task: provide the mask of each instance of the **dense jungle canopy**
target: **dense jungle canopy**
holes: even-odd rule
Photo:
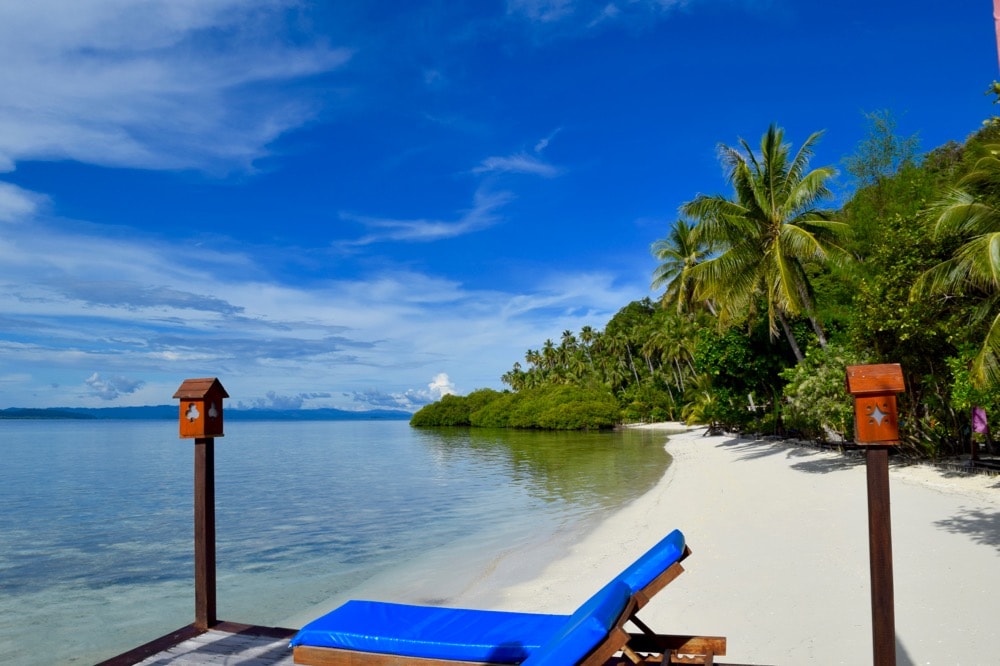
[[[810,165],[818,132],[795,148],[776,125],[767,129],[757,145],[744,140],[718,148],[729,188],[728,195],[698,195],[680,207],[679,218],[651,248],[659,264],[651,280],[658,297],[626,304],[601,331],[588,327],[532,349],[501,378],[510,391],[479,390],[465,397],[449,396],[415,414],[413,425],[475,425],[509,427],[604,428],[622,422],[680,420],[732,430],[851,440],[852,404],[844,388],[845,366],[862,363],[901,363],[908,391],[900,397],[900,427],[908,449],[929,457],[968,451],[973,437],[969,411],[979,406],[995,419],[1000,415],[1000,121],[991,118],[962,144],[952,142],[921,154],[915,137],[897,137],[891,112],[867,113],[868,135],[841,165],[852,189],[832,208],[835,167]]]

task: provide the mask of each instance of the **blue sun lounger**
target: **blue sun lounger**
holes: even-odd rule
[[[527,666],[594,666],[615,663],[662,663],[681,655],[688,655],[688,663],[712,663],[713,655],[725,655],[725,638],[656,635],[635,614],[659,591],[684,571],[680,562],[690,554],[681,532],[676,529],[591,597],[571,615],[558,615],[421,606],[371,601],[351,601],[304,626],[292,640],[295,663],[316,666],[454,666],[470,664],[523,664]],[[629,621],[642,633],[630,633],[623,627]]]

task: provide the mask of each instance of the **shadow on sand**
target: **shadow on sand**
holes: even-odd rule
[[[947,531],[958,534],[966,534],[976,542],[985,545],[991,546],[1000,550],[1000,513],[985,511],[981,509],[969,509],[963,508],[961,514],[949,518],[936,521],[936,525]]]
[[[866,464],[864,451],[850,451],[834,456],[816,456],[824,449],[794,440],[758,439],[731,437],[720,442],[716,445],[737,452],[737,460],[744,461],[783,455],[787,458],[802,458],[790,465],[793,469],[812,474],[824,474],[852,469]],[[976,508],[967,508],[959,514],[935,523],[940,529],[957,534],[965,534],[978,543],[1000,549],[1000,513]],[[946,478],[961,478],[973,472],[956,468],[939,467],[939,472]],[[891,466],[904,466],[910,463],[906,460],[891,461]],[[1000,489],[1000,476],[989,487]]]
[[[787,459],[802,458],[790,465],[794,469],[808,473],[823,474],[851,469],[865,463],[864,457],[855,452],[834,456],[815,456],[824,450],[811,445],[792,440],[754,439],[735,437],[721,441],[718,445],[738,452],[738,460],[752,460],[783,454]]]

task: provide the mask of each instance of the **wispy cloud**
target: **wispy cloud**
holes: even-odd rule
[[[558,128],[546,136],[536,142],[532,153],[521,151],[509,156],[492,156],[485,159],[471,171],[476,174],[501,173],[509,173],[535,175],[547,178],[552,178],[562,174],[562,169],[553,165],[541,156],[562,128]]]
[[[531,20],[545,23],[561,20],[573,14],[578,3],[574,0],[507,0],[507,13],[523,16]]]
[[[506,11],[509,16],[525,20],[532,24],[544,28],[564,30],[588,29],[625,21],[649,21],[659,19],[673,11],[698,1],[692,0],[507,0]]]
[[[0,373],[25,378],[17,388],[16,403],[30,406],[34,394],[39,404],[164,404],[184,376],[221,376],[235,401],[253,405],[357,408],[379,406],[414,409],[449,392],[465,392],[484,386],[499,387],[499,378],[525,350],[565,330],[600,325],[623,303],[635,297],[644,285],[622,285],[603,274],[540,274],[530,291],[470,289],[457,281],[388,265],[370,273],[305,284],[283,282],[260,269],[263,259],[237,243],[206,257],[191,254],[190,246],[115,238],[116,229],[62,230],[50,220],[37,217],[9,227],[0,245]],[[247,272],[259,274],[255,281],[243,278]],[[267,261],[273,261],[274,248],[268,248]],[[11,401],[10,389],[1,397]]]
[[[343,212],[339,215],[342,219],[360,223],[368,229],[369,233],[358,239],[341,243],[340,246],[346,248],[390,241],[415,242],[430,242],[460,236],[487,228],[499,222],[501,218],[498,211],[514,197],[508,192],[488,192],[481,188],[474,195],[473,207],[461,212],[456,220],[414,219],[410,220],[372,217]]]
[[[473,169],[473,173],[515,173],[535,175],[550,178],[561,174],[559,169],[536,156],[523,152],[508,156],[495,156],[486,158],[480,165]]]
[[[301,96],[292,100],[281,94],[281,83],[337,69],[350,59],[352,51],[292,36],[276,27],[290,24],[296,3],[291,0],[147,0],[139,3],[116,0],[38,0],[32,3],[0,3],[0,58],[6,65],[0,69],[0,170],[10,170],[23,159],[70,159],[94,164],[154,168],[244,168],[267,151],[265,146],[279,135],[309,119],[317,110]]]
[[[0,182],[0,222],[19,222],[36,213],[46,198],[36,193],[28,191],[9,183]]]

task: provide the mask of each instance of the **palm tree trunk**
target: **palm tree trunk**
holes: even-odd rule
[[[824,331],[818,319],[812,313],[813,304],[804,284],[798,284],[798,290],[801,298],[806,307],[806,312],[812,327],[817,336],[817,339],[823,351],[827,349],[827,339]]]
[[[820,346],[823,350],[827,350],[827,339],[824,331],[819,321],[814,316],[809,316],[809,319],[816,334]]]
[[[795,337],[791,330],[783,313],[778,311],[777,315],[787,339],[798,362],[802,362],[804,360],[804,356],[800,350]]]

